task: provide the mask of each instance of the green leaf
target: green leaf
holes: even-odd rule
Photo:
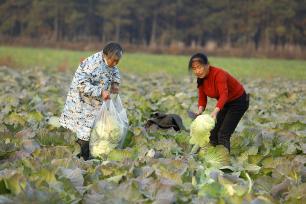
[[[120,174],[122,175],[118,175],[107,178],[106,181],[111,182],[117,183],[118,184],[122,179],[124,175],[125,177],[125,174]]]
[[[305,130],[306,128],[306,124],[300,121],[294,121],[296,122],[286,123],[281,124],[281,127],[286,130],[298,131]]]
[[[107,160],[116,161],[122,161],[126,159],[131,159],[135,157],[135,153],[130,149],[122,149],[124,150],[119,149],[116,149],[112,150],[109,154],[107,158],[109,159]]]
[[[40,169],[37,173],[36,172],[33,176],[37,177],[35,178],[41,181],[45,181],[49,184],[55,183],[57,180],[55,176],[55,171],[57,170],[44,168]]]
[[[187,170],[187,166],[183,161],[177,160],[163,159],[159,159],[159,162],[154,164],[153,167],[157,176],[161,179],[165,179],[176,184],[182,184],[182,176],[185,172]]]
[[[34,121],[38,123],[41,122],[44,117],[41,112],[35,111],[31,112],[30,111],[27,115],[27,120]]]
[[[230,161],[230,158],[228,150],[222,145],[219,145],[215,147],[211,146],[209,146],[200,150],[199,155],[199,159],[208,165],[208,167],[213,167],[220,168],[220,167],[229,165]]]
[[[20,193],[26,186],[26,180],[24,176],[20,173],[14,170],[9,170],[5,169],[5,170],[0,171],[0,182],[4,180],[5,188],[8,190],[12,193],[16,195]],[[3,189],[3,186],[2,187]]]
[[[61,178],[63,177],[69,179],[72,184],[77,191],[82,194],[84,193],[84,189],[83,187],[84,183],[84,179],[82,174],[82,170],[79,168],[74,169],[60,168],[58,172],[57,171],[57,175]]]
[[[6,158],[14,152],[18,150],[18,147],[13,143],[9,143],[1,142],[0,145],[0,159],[2,159]]]
[[[4,119],[4,123],[11,125],[18,126],[18,125],[23,126],[26,124],[26,118],[20,114],[15,112],[11,112],[13,113],[9,114],[9,116]]]
[[[249,155],[248,157],[248,161],[250,164],[254,164],[257,165],[262,161],[264,157],[262,155],[258,154],[256,155]]]
[[[286,202],[289,203],[301,203],[305,201],[302,201],[306,199],[306,183],[303,183],[297,186],[293,186],[286,197]]]
[[[262,176],[255,180],[254,185],[254,191],[257,193],[262,195],[263,194],[268,194],[270,193],[272,188],[274,184],[273,178],[269,176]]]
[[[216,182],[213,182],[213,183],[202,185],[199,187],[198,195],[201,196],[205,196],[215,198],[220,198],[223,193],[224,195],[224,188],[223,190],[222,185]]]
[[[257,165],[253,164],[248,164],[244,165],[244,167],[246,171],[254,174],[258,174],[261,169],[261,167]]]

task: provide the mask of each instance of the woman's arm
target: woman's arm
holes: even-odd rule
[[[101,83],[94,83],[93,81],[93,77],[90,73],[94,70],[91,70],[90,65],[86,64],[81,64],[77,72],[76,71],[77,85],[78,83],[77,87],[80,92],[87,96],[92,96],[97,97],[101,96],[103,91],[107,91],[109,84],[107,77],[106,76],[103,80],[103,84]]]
[[[200,115],[205,109],[207,104],[207,98],[206,94],[205,94],[202,86],[201,85],[198,89],[198,113],[196,114]]]
[[[224,106],[228,99],[228,93],[227,78],[225,74],[223,73],[219,73],[216,77],[216,86],[218,90],[219,94],[219,98],[217,103],[215,107],[219,109],[219,112]]]
[[[220,110],[217,106],[211,114],[211,117],[216,120],[217,116],[218,112],[219,113]]]
[[[195,114],[200,115],[202,114],[202,113],[205,109],[203,106],[199,106],[198,108],[198,112]]]
[[[112,75],[112,83],[115,83],[120,84],[121,76],[120,77],[120,72],[118,68],[114,68]]]
[[[119,91],[120,79],[121,79],[119,70],[118,68],[114,68],[112,75],[113,75],[112,79],[111,88],[111,93],[119,93]]]

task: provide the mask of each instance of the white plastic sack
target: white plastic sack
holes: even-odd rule
[[[116,94],[112,100],[119,117],[122,124],[122,130],[120,142],[118,147],[122,148],[127,134],[128,126],[128,119],[126,111],[127,110],[123,107],[121,99],[119,95],[120,94]]]
[[[115,95],[112,95],[110,100],[108,100],[103,103],[98,115],[95,121],[94,126],[92,130],[89,144],[90,148],[91,155],[95,157],[102,157],[106,155],[116,147],[122,147],[127,132],[128,126],[128,120],[125,108],[124,110],[119,94]]]

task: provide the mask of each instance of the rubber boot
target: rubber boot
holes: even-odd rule
[[[81,157],[83,157],[83,158],[85,161],[89,159],[90,154],[89,153],[89,141],[85,141],[85,140],[78,139],[77,142],[80,146],[81,152],[80,150],[80,154],[78,154],[79,159]]]

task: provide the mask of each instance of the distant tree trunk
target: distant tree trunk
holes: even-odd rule
[[[87,35],[90,39],[90,41],[94,33],[93,29],[93,25],[95,20],[93,14],[94,13],[93,10],[93,4],[92,0],[89,0],[88,7],[87,22],[86,21],[87,27],[86,25],[87,29]]]
[[[23,30],[23,25],[21,21],[19,27],[19,31],[18,35],[21,36],[22,36]]]
[[[223,39],[221,42],[223,44],[219,45],[224,48],[224,47],[228,49],[232,48],[231,47],[231,36],[232,30],[231,26],[225,26],[224,38]],[[231,4],[230,0],[227,0],[226,3],[226,8],[225,10],[227,15],[230,16],[232,15],[231,10]],[[224,42],[225,40],[225,44],[224,46]]]
[[[260,41],[261,34],[261,30],[259,27],[255,33],[253,40],[255,45],[255,49],[258,50]]]
[[[54,17],[53,25],[54,27],[52,39],[54,41],[58,41],[59,35],[59,10],[57,2],[55,5],[56,13]]]
[[[144,45],[146,45],[145,30],[144,21],[145,20],[141,21],[140,26],[140,35],[139,36],[141,40],[141,43]]]
[[[245,9],[246,10],[245,14],[246,18],[245,16],[245,23],[247,30],[246,34],[246,38],[244,42],[245,42],[246,45],[250,44],[250,38],[251,40],[249,29],[249,25],[248,27],[249,23],[249,12],[250,14],[249,7],[249,1],[247,0],[245,0],[245,6],[246,4]]]
[[[52,36],[53,41],[57,41],[58,39],[58,21],[57,16],[54,20],[54,25],[53,38]]]
[[[105,21],[103,21],[102,28],[102,43],[105,44],[106,40],[106,36],[105,25]]]
[[[264,34],[263,39],[263,46],[265,50],[269,50],[271,45],[270,40],[270,38],[268,30],[266,29],[263,34]]]
[[[153,20],[152,24],[152,28],[150,42],[150,47],[155,47],[156,45],[156,38],[157,22],[157,12],[154,12]]]

